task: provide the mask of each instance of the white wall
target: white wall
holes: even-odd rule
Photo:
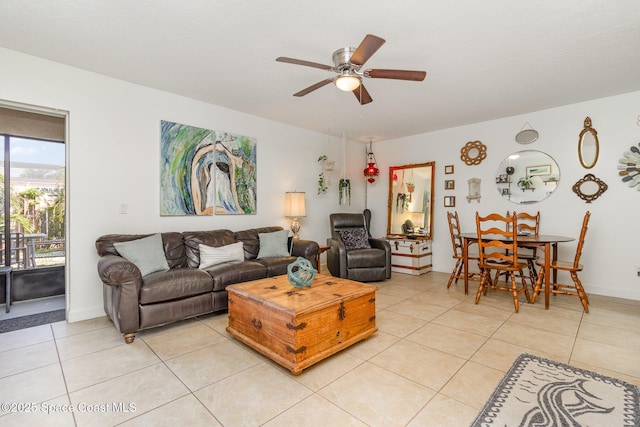
[[[364,204],[364,180],[360,173],[352,173],[352,205],[338,205],[337,184],[342,166],[343,151],[341,139],[333,138],[330,142],[327,136],[121,81],[4,49],[0,49],[0,102],[27,104],[68,111],[70,132],[67,143],[68,202],[68,263],[67,286],[69,322],[103,315],[102,286],[97,274],[95,240],[100,235],[114,233],[140,233],[227,228],[235,230],[261,226],[278,225],[289,228],[289,221],[283,217],[285,191],[305,191],[307,195],[307,217],[301,220],[301,237],[324,243],[329,234],[328,213],[343,211],[362,211]],[[225,131],[257,138],[258,207],[256,216],[159,217],[159,148],[161,119],[200,127]],[[337,161],[333,184],[327,195],[317,196],[317,176],[321,168],[317,160],[322,153]],[[348,142],[346,150],[350,170],[364,170],[364,146]],[[119,214],[121,203],[128,204],[128,215]]]
[[[284,192],[294,190],[307,192],[307,217],[301,220],[301,237],[324,243],[328,233],[330,212],[361,212],[365,205],[365,182],[361,172],[365,165],[365,146],[349,142],[346,148],[347,166],[352,183],[352,206],[339,206],[336,186],[342,167],[343,149],[340,139],[273,122],[0,48],[0,100],[69,111],[70,134],[67,142],[68,202],[68,320],[75,321],[103,315],[101,285],[96,270],[95,238],[107,233],[139,233],[226,228],[234,230],[267,225],[289,226],[283,215]],[[560,188],[548,199],[530,207],[541,211],[543,233],[577,235],[581,218],[588,208],[593,214],[583,258],[586,268],[581,277],[588,292],[640,300],[640,280],[634,272],[640,261],[636,245],[639,233],[636,227],[640,193],[621,183],[616,166],[620,155],[638,141],[640,92],[620,96],[374,144],[374,151],[382,173],[374,185],[368,185],[368,207],[373,211],[373,234],[381,236],[386,233],[388,166],[436,160],[434,236],[434,270],[448,272],[453,267],[443,199],[444,165],[455,164],[455,174],[445,176],[456,181],[455,194],[463,228],[471,230],[476,209],[483,213],[519,208],[500,197],[493,182],[497,166],[509,153],[527,148],[546,152],[561,166]],[[258,213],[249,216],[159,217],[159,131],[161,119],[255,137],[258,144]],[[600,157],[594,169],[582,170],[577,157],[577,138],[586,115],[591,117],[601,143]],[[609,190],[592,204],[585,204],[570,189],[574,182],[590,171],[609,185]],[[324,153],[337,161],[332,186],[327,195],[317,196],[318,157]],[[476,139],[488,146],[488,157],[478,166],[466,166],[459,160],[461,146]],[[541,133],[538,142],[519,146],[513,138],[527,121]],[[468,177],[482,178],[482,199],[480,203],[466,203]],[[573,254],[573,245],[562,245],[561,254]],[[128,215],[118,214],[121,203],[128,204]]]
[[[433,266],[435,271],[450,272],[453,267],[446,215],[443,200],[445,195],[456,195],[456,209],[459,213],[463,230],[473,231],[475,227],[475,212],[482,214],[512,210],[541,211],[541,233],[578,236],[585,210],[592,213],[582,258],[584,270],[579,276],[588,292],[592,293],[640,300],[640,279],[635,273],[640,264],[640,250],[638,252],[640,199],[639,187],[630,188],[621,181],[617,168],[618,160],[631,145],[637,145],[640,140],[640,91],[627,94],[486,122],[379,143],[374,146],[377,159],[388,180],[388,166],[430,161],[436,161],[434,220]],[[499,163],[512,152],[530,149],[546,152],[558,163],[561,175],[558,190],[544,201],[523,207],[502,199],[495,186],[495,176]],[[599,158],[594,168],[586,170],[580,165],[577,150],[579,134],[586,116],[591,117],[600,141]],[[574,183],[589,172],[608,184],[608,189],[600,198],[588,204],[576,196],[571,189]],[[487,146],[487,158],[478,166],[467,166],[460,159],[460,150],[467,142],[479,140]],[[513,138],[527,122],[541,134],[536,142],[526,145],[517,144]],[[482,178],[482,201],[468,203],[465,197],[468,193],[467,180],[473,177]],[[378,186],[369,191],[370,200],[376,200],[372,210],[382,213],[387,210],[386,187]],[[372,228],[380,236],[387,231],[383,216],[375,214]],[[575,252],[575,243],[560,244],[560,257],[572,259]],[[444,179],[455,179],[455,191],[444,191]],[[454,164],[454,175],[444,175],[444,165]]]

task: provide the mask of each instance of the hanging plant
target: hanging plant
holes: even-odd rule
[[[339,204],[350,204],[351,190],[351,185],[348,173],[346,166],[346,136],[343,132],[342,138],[343,160],[343,165],[341,177],[339,181]]]
[[[406,210],[408,210],[408,206],[409,202],[410,194],[402,193],[398,193],[396,199],[396,211],[400,213],[402,213]]]
[[[343,178],[339,180],[339,204],[343,204],[348,203],[350,206],[350,197],[351,195],[350,190],[351,188],[350,183],[350,179],[346,178],[347,179]]]
[[[320,174],[318,176],[318,194],[326,194],[328,189],[324,172],[324,163],[327,159],[327,155],[323,155],[318,158],[318,162],[320,162],[322,166],[322,170]]]

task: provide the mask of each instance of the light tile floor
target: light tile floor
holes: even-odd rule
[[[584,313],[576,296],[554,296],[547,312],[542,304],[521,304],[520,313],[514,313],[510,294],[493,290],[476,305],[473,294],[464,296],[462,283],[446,289],[448,274],[433,272],[419,277],[396,274],[388,281],[377,284],[378,333],[295,376],[227,335],[225,314],[211,315],[141,332],[134,343],[127,346],[108,319],[102,318],[70,324],[63,322],[0,334],[0,401],[15,404],[1,407],[0,425],[77,426],[217,425],[230,426],[462,426],[469,425],[519,353],[527,352],[612,376],[640,385],[640,302],[592,295],[589,314]]]

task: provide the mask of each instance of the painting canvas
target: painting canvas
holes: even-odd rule
[[[257,205],[256,174],[256,142],[254,138],[232,134],[227,132],[216,132],[215,139],[215,214],[255,214]]]
[[[256,141],[252,138],[161,120],[160,212],[162,216],[183,215],[243,214],[256,214]]]
[[[214,191],[211,170],[214,160],[215,133],[211,130],[161,120],[160,210],[160,214],[164,216],[181,215],[212,215],[214,208]]]

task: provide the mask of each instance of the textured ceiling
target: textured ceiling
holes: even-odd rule
[[[530,0],[526,2],[507,0],[407,1],[367,0],[307,2],[296,0],[248,1],[176,0],[3,0],[0,4],[0,46],[127,81],[181,95],[272,120],[335,135],[346,133],[348,138],[357,141],[379,141],[530,112],[613,95],[640,90],[640,0]],[[381,68],[427,70],[425,82],[372,79],[364,80],[374,102],[360,107],[354,96],[329,85],[298,99],[291,94],[334,74],[324,70],[276,62],[278,55],[331,65],[331,54],[340,47],[357,46],[367,33],[386,38],[386,42],[363,68]]]

